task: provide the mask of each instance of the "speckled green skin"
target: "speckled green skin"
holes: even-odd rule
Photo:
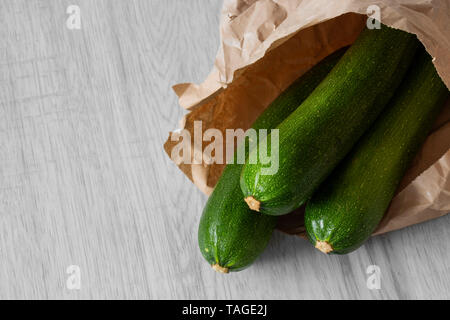
[[[200,222],[198,237],[199,246],[203,256],[211,265],[216,264],[227,268],[231,271],[239,271],[250,265],[266,247],[276,225],[276,217],[265,216],[250,210],[244,201],[239,184],[239,179],[243,164],[228,164],[224,171],[205,207]],[[269,106],[253,125],[253,129],[270,129],[275,127],[301,104],[304,100],[325,77],[336,64],[346,49],[342,49],[326,58],[301,77],[295,82]]]
[[[371,235],[381,220],[391,201],[398,185],[413,158],[426,137],[436,117],[448,97],[448,91],[436,72],[428,54],[423,50],[414,61],[411,69],[386,110],[364,136],[352,151],[317,191],[307,206],[305,220],[307,232],[312,244],[318,240],[327,241],[334,249],[333,253],[341,254],[350,252],[361,246],[366,239]]]
[[[241,177],[241,188],[245,197],[252,196],[261,202],[260,212],[272,215],[280,215],[289,213],[307,201],[320,184],[343,158],[381,112],[398,86],[410,63],[417,47],[417,41],[413,35],[384,26],[378,30],[364,30],[356,41],[326,78],[304,102],[304,103],[278,126],[279,132],[279,171],[272,175],[262,175],[261,170],[266,166],[260,163],[254,164],[245,164]],[[267,149],[271,152],[270,141]],[[251,152],[258,152],[257,148]]]

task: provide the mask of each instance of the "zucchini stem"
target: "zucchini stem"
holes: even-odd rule
[[[226,274],[229,273],[229,269],[224,267],[222,267],[218,264],[214,264],[213,266],[212,264],[212,268],[216,271],[220,273]]]
[[[245,201],[248,205],[251,210],[259,212],[260,210],[260,201],[256,200],[253,196],[249,196],[244,199]]]
[[[323,241],[317,240],[315,245],[315,249],[316,248],[322,252],[326,254],[327,254],[333,251],[333,249],[331,245],[326,241]]]

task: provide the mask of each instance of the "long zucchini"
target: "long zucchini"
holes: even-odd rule
[[[278,154],[279,168],[275,174],[265,174],[268,165],[259,159],[260,147],[253,149],[248,159],[258,159],[256,164],[246,162],[241,177],[241,187],[245,200],[251,209],[271,215],[287,214],[297,208],[308,200],[314,191],[370,126],[383,109],[401,81],[413,57],[418,43],[415,36],[383,25],[379,30],[364,30],[356,41],[326,78],[303,103],[300,107],[296,110],[279,125],[279,149],[271,150],[271,142],[266,142],[268,153]],[[272,138],[269,134],[268,141]]]
[[[216,271],[226,273],[243,269],[251,264],[265,248],[272,234],[276,224],[276,218],[252,213],[243,199],[239,184],[240,175],[243,164],[228,164],[225,169],[205,207],[200,222],[198,233],[198,241],[201,252],[204,257]],[[300,105],[336,64],[346,49],[341,49],[326,58],[297,80],[266,109],[253,125],[253,129],[270,129],[275,127]]]
[[[437,74],[428,54],[423,49],[415,60],[411,69],[386,110],[351,152],[317,191],[307,206],[305,220],[306,229],[311,242],[324,253],[348,253],[359,247],[372,233],[379,223],[393,197],[397,187],[411,161],[428,134],[435,119],[448,96],[448,90]]]

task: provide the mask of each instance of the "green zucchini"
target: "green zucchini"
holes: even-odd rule
[[[254,165],[248,161],[244,166],[241,178],[241,187],[245,200],[251,209],[270,215],[280,215],[289,213],[307,201],[314,191],[370,126],[383,109],[399,84],[411,62],[418,43],[414,35],[382,25],[382,29],[364,30],[356,41],[326,78],[298,108],[278,126],[279,148],[271,151],[271,134],[266,141],[268,153],[278,155],[279,165],[278,171],[273,174],[264,174],[268,166],[259,159],[261,142],[252,150],[248,159],[258,159]]]
[[[202,254],[215,270],[226,273],[230,271],[238,271],[250,265],[265,248],[272,234],[276,224],[276,217],[254,214],[250,210],[243,199],[239,184],[240,175],[243,164],[228,164],[207,202],[202,215],[198,232],[198,242]],[[270,129],[275,127],[301,104],[301,103],[325,77],[336,64],[346,49],[341,49],[324,59],[292,84],[262,113],[253,125],[253,129]],[[239,147],[245,147],[244,143]]]
[[[347,157],[325,181],[307,204],[305,222],[308,236],[313,244],[324,253],[332,252],[342,254],[356,250],[371,235],[384,215],[407,168],[429,132],[436,117],[448,97],[448,90],[439,77],[428,54],[423,49],[414,61],[413,66],[388,106],[374,125],[363,137]]]

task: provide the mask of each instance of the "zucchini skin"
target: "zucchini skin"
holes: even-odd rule
[[[244,202],[239,184],[239,180],[243,164],[227,164],[213,192],[209,198],[203,211],[198,231],[198,242],[200,250],[203,256],[216,270],[224,272],[241,270],[249,266],[262,252],[269,242],[277,221],[276,217],[262,215],[250,210],[246,203]],[[255,129],[271,129],[275,127],[299,106],[337,63],[344,53],[346,48],[335,52],[324,59],[289,86],[259,117],[251,127]]]
[[[445,85],[439,77],[431,61],[431,57],[422,49],[412,67],[386,110],[342,163],[316,192],[306,209],[305,223],[309,239],[313,244],[326,243],[333,253],[344,254],[357,249],[374,231],[384,215],[406,170],[427,136],[449,93]]]
[[[365,29],[331,72],[303,103],[301,107],[297,109],[279,125],[279,146],[278,150],[279,168],[277,173],[272,175],[263,175],[262,171],[267,166],[259,162],[255,164],[246,163],[241,174],[241,188],[245,199],[256,199],[260,212],[270,215],[281,215],[289,213],[304,204],[324,180],[344,157],[381,112],[400,83],[413,58],[418,43],[414,35],[382,25],[382,29],[376,30]],[[267,149],[271,152],[271,143],[267,142]],[[259,152],[256,148],[252,152]]]

